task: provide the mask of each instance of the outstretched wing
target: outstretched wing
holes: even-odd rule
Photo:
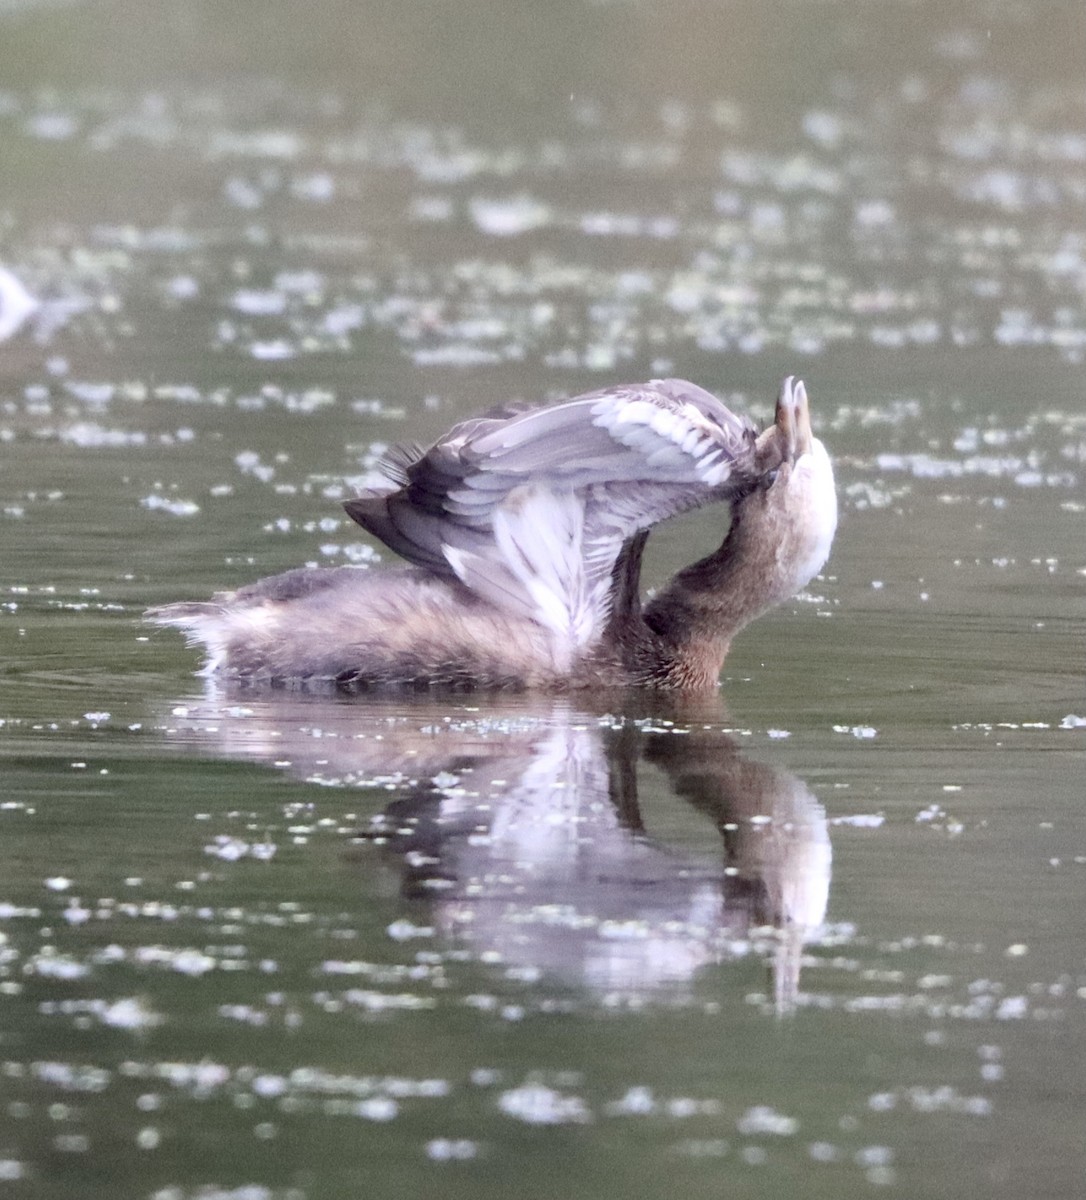
[[[668,379],[592,392],[549,407],[499,410],[457,425],[428,451],[398,449],[386,471],[401,486],[364,495],[344,505],[349,515],[398,554],[437,573],[456,578],[498,606],[533,619],[567,638],[571,651],[588,646],[601,635],[609,610],[612,573],[625,543],[661,520],[704,504],[745,494],[755,482],[755,429],[705,390],[682,380]]]

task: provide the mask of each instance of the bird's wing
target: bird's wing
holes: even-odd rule
[[[757,479],[755,429],[709,393],[685,381],[668,379],[592,392],[549,407],[499,410],[457,425],[429,450],[399,449],[385,469],[399,487],[371,492],[345,504],[349,515],[398,554],[437,573],[455,577],[498,606],[527,616],[564,636],[572,649],[583,649],[600,636],[607,617],[613,571],[624,544],[641,531],[679,512],[746,493]]]

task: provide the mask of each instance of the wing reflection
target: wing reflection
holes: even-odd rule
[[[784,770],[747,758],[720,725],[721,710],[675,711],[668,717],[585,711],[567,702],[489,701],[473,704],[318,702],[296,697],[269,700],[266,696],[234,706],[211,700],[174,709],[172,733],[204,742],[209,735],[223,754],[266,760],[314,782],[391,786],[398,794],[359,834],[363,858],[376,843],[402,872],[404,895],[428,901],[435,926],[480,957],[531,978],[542,975],[581,984],[614,998],[634,999],[686,986],[701,967],[756,952],[770,958],[775,1006],[787,1010],[797,999],[803,945],[817,934],[826,914],[832,853],[824,809],[800,779]]]

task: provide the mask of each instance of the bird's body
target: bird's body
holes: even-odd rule
[[[385,461],[389,484],[347,503],[348,515],[413,565],[392,570],[306,569],[287,572],[201,603],[178,603],[150,611],[151,620],[180,627],[208,650],[207,671],[278,684],[320,679],[352,686],[553,688],[641,685],[673,689],[714,687],[732,636],[741,626],[806,585],[827,558],[836,523],[836,500],[830,458],[811,433],[805,390],[789,378],[782,387],[775,423],[761,434],[705,391],[681,380],[660,380],[587,394],[549,407],[500,409],[459,424],[429,449],[398,448]],[[731,522],[721,548],[678,574],[643,610],[639,590],[641,553],[650,528],[668,517],[718,501],[730,504]]]

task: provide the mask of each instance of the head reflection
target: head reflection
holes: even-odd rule
[[[475,955],[528,977],[544,976],[631,1001],[681,996],[701,968],[755,952],[769,959],[774,1005],[785,1010],[796,1004],[803,947],[823,924],[828,898],[831,852],[824,810],[802,781],[784,770],[748,758],[706,711],[649,717],[588,712],[559,701],[533,707],[526,701],[455,706],[350,704],[314,705],[300,699],[262,700],[239,707],[220,706],[212,722],[189,710],[228,754],[270,759],[311,780],[398,785],[396,797],[360,831],[358,856],[371,862],[374,846],[402,872],[404,895],[428,903],[432,924]],[[666,835],[676,824],[684,826],[681,840]]]

